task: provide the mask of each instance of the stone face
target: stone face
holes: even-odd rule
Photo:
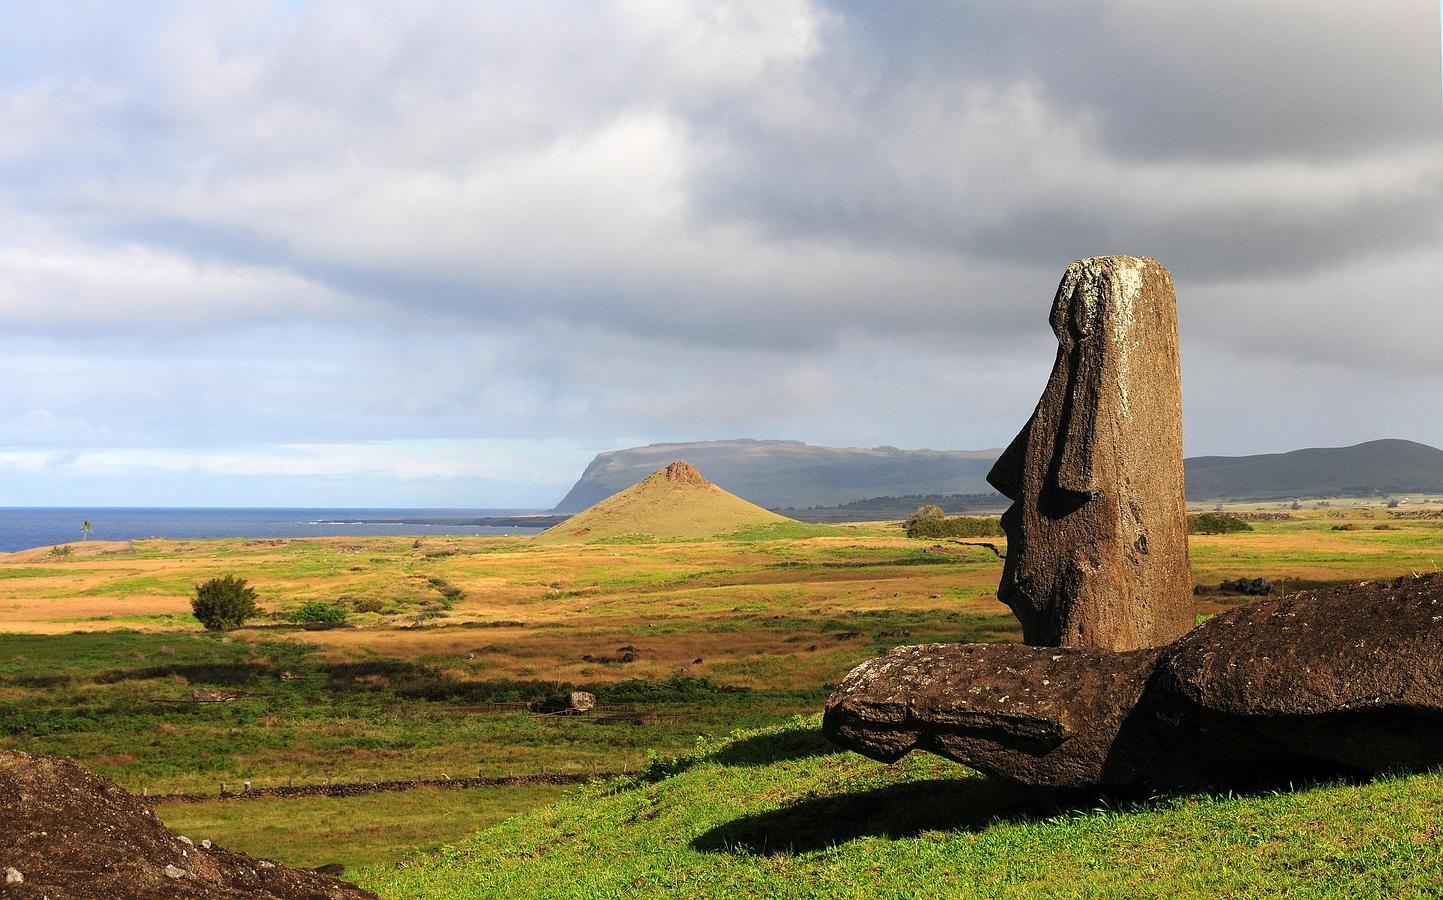
[[[1139,789],[1234,783],[1270,770],[1286,773],[1341,769],[1373,772],[1443,765],[1443,574],[1364,584],[1269,599],[1219,615],[1164,649],[1125,652],[1002,645],[928,645],[901,648],[853,669],[828,702],[823,728],[832,741],[879,760],[891,761],[916,748],[934,752],[999,777],[1037,786]]]
[[[1182,479],[1180,390],[1175,303],[1170,276],[1155,260],[1104,256],[1070,265],[1055,300],[1051,322],[1060,344],[1056,365],[1035,413],[989,474],[989,482],[1015,502],[1002,519],[1009,545],[999,595],[1021,620],[1026,645],[934,644],[900,648],[854,668],[828,701],[822,727],[832,741],[881,761],[892,761],[917,748],[946,756],[991,775],[1037,786],[1139,790],[1249,781],[1268,773],[1289,777],[1316,772],[1412,770],[1443,764],[1443,573],[1260,600],[1194,627]],[[1242,586],[1266,594],[1271,587],[1260,579]]]
[[[1076,261],[1065,272],[1052,308],[1051,324],[1060,344],[1055,366],[1033,416],[997,461],[987,480],[1014,502],[1002,520],[1009,544],[999,595],[1021,621],[1026,644],[1124,650],[1161,646],[1186,632],[1194,623],[1183,488],[1180,373],[1174,288],[1169,273],[1155,260],[1133,257],[1098,257]]]

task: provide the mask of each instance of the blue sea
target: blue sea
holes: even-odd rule
[[[242,538],[274,538],[361,535],[479,535],[534,534],[542,529],[469,524],[467,520],[534,514],[538,511],[503,509],[387,509],[255,508],[122,508],[0,507],[0,553],[85,540],[79,528],[87,520],[94,526],[88,539],[114,541],[161,537],[175,539]]]

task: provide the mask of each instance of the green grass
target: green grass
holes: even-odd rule
[[[792,540],[810,537],[827,536],[838,536],[841,532],[836,527],[812,524],[789,520],[749,526],[718,536],[722,540],[749,542],[780,540]]]
[[[410,661],[379,657],[355,662],[329,662],[311,646],[277,641],[254,644],[212,634],[113,631],[59,635],[0,635],[0,748],[69,756],[134,790],[216,790],[220,781],[254,780],[256,787],[327,780],[362,781],[479,774],[496,775],[540,771],[609,771],[641,765],[652,748],[676,753],[702,734],[724,734],[739,724],[754,725],[821,704],[825,690],[752,690],[695,678],[643,679],[576,685],[597,693],[603,705],[644,704],[654,712],[682,715],[643,727],[594,725],[589,721],[530,716],[525,712],[462,714],[450,707],[537,699],[572,686],[556,681],[458,677],[455,670],[472,663],[452,657]],[[188,703],[194,689],[222,689],[243,694],[231,703]]]
[[[14,568],[0,568],[0,580],[15,579],[61,577],[73,577],[77,575],[94,573],[93,569],[75,568],[12,567]]]
[[[1443,880],[1443,855],[1437,851],[1439,817],[1443,814],[1443,777],[1435,774],[1236,796],[1192,795],[1129,803],[1041,795],[986,778],[939,758],[915,753],[894,766],[881,766],[826,745],[813,718],[762,730],[654,767],[648,777],[579,790],[555,804],[523,814],[433,853],[355,873],[360,883],[386,897],[881,897],[1250,897],[1254,896],[1361,897],[1434,896]]]
[[[829,689],[852,665],[903,643],[1016,639],[1016,621],[991,596],[1002,563],[986,548],[901,540],[898,530],[782,525],[733,532],[727,541],[553,547],[511,539],[147,542],[66,561],[0,564],[7,604],[41,600],[15,619],[121,624],[145,631],[0,636],[0,748],[68,755],[133,789],[215,791],[219,783],[381,779],[642,766],[651,750],[668,757],[738,728],[755,728],[821,707]],[[891,769],[826,749],[810,724],[772,731],[656,769],[644,783],[565,795],[559,805],[467,838],[506,810],[558,797],[447,792],[324,801],[258,801],[165,808],[189,833],[298,864],[338,861],[371,866],[366,875],[392,896],[457,895],[905,896],[913,868],[942,895],[1032,894],[1090,884],[1100,896],[1129,896],[1177,884],[1182,895],[1263,893],[1274,883],[1309,897],[1308,877],[1333,894],[1409,894],[1418,882],[1398,877],[1415,821],[1433,816],[1443,787],[1433,776],[1307,791],[1284,798],[1186,798],[1095,813],[1090,806],[1054,808],[934,758],[918,757]],[[1443,558],[1443,522],[1399,521],[1397,531],[1331,532],[1334,517],[1256,522],[1254,532],[1191,541],[1198,582],[1264,575],[1287,589],[1434,570]],[[260,587],[272,621],[307,601],[342,604],[360,629],[309,636],[276,624],[233,636],[202,634],[174,603],[67,606],[69,597],[189,593],[197,581],[226,572],[242,573]],[[646,726],[608,726],[515,714],[455,714],[448,707],[537,697],[565,683],[594,687],[607,707],[626,703],[681,717]],[[249,695],[226,704],[177,703],[197,688],[233,688]],[[582,664],[582,653],[612,655],[625,643],[645,651],[634,664]],[[459,847],[392,870],[400,846]],[[455,616],[410,632],[397,629],[419,615]],[[1205,615],[1233,601],[1204,597],[1198,610]],[[1343,845],[1331,850],[1309,837],[1311,828]]]
[[[155,809],[167,827],[196,841],[209,838],[224,847],[306,868],[339,861],[348,868],[389,863],[418,848],[432,848],[461,839],[469,833],[560,797],[566,789],[551,784],[469,789],[430,788],[347,797],[307,797],[288,799],[231,800],[202,803],[160,803]]]

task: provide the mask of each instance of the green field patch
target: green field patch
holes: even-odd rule
[[[737,542],[786,541],[815,537],[837,536],[842,533],[836,527],[792,521],[783,521],[750,526],[728,533],[718,535],[718,539]]]
[[[57,568],[49,567],[0,567],[0,580],[36,578],[51,578],[60,577],[69,578],[84,575],[94,575],[105,570],[74,567]]]
[[[157,576],[143,575],[111,580],[78,593],[85,596],[110,596],[123,597],[139,595],[188,596],[194,593],[198,577],[190,575],[178,576]]]
[[[543,784],[473,789],[430,788],[348,797],[314,797],[158,804],[156,812],[169,828],[196,841],[209,839],[226,848],[301,867],[311,867],[338,862],[349,868],[393,862],[417,848],[433,848],[462,839],[473,831],[561,797],[569,788]]]
[[[144,624],[161,626],[171,628],[188,628],[201,631],[201,626],[192,614],[178,614],[157,613],[155,614],[107,614],[87,617],[54,619],[59,623],[72,623],[109,622],[137,625]]]
[[[722,746],[705,744],[684,758],[658,761],[644,777],[590,787],[430,853],[358,872],[359,882],[386,897],[723,896],[810,897],[879,897],[932,896],[1153,896],[1164,885],[1169,896],[1423,896],[1443,882],[1443,856],[1434,851],[1435,822],[1443,810],[1443,776],[1426,775],[1240,796],[1183,795],[1127,804],[1037,792],[985,778],[937,757],[917,753],[886,767],[827,745],[814,718],[738,736]]]

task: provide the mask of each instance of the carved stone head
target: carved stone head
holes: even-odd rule
[[[1034,414],[992,468],[987,480],[1014,503],[1002,518],[1009,549],[998,596],[1018,615],[1027,644],[1125,650],[1166,644],[1194,626],[1182,465],[1181,389],[1175,292],[1170,274],[1152,258],[1112,256],[1077,260],[1066,269],[1052,307],[1051,324],[1060,344],[1055,366]]]

